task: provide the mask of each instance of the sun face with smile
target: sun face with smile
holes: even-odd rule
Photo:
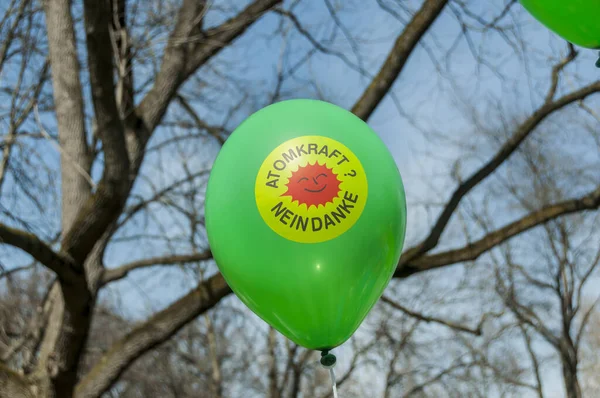
[[[293,201],[298,201],[299,205],[305,204],[309,208],[312,206],[324,206],[338,196],[340,190],[339,186],[341,182],[333,171],[324,164],[317,163],[309,164],[300,167],[292,173],[286,186],[287,190],[280,196],[290,196]]]

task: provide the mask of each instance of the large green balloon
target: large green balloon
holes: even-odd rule
[[[522,5],[538,20],[551,30],[568,41],[579,46],[592,49],[600,49],[600,0],[521,0]]]
[[[327,350],[341,345],[354,333],[381,295],[396,268],[404,241],[406,222],[406,208],[403,184],[394,160],[384,144],[364,122],[346,110],[325,102],[310,100],[290,100],[271,105],[255,113],[240,125],[225,143],[214,164],[207,187],[205,214],[208,237],[215,260],[225,279],[237,296],[256,314],[294,342],[310,349]]]

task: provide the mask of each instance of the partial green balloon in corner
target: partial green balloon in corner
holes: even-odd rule
[[[585,48],[592,49],[600,49],[600,0],[519,0],[524,8],[535,18],[549,29],[564,39],[575,45]]]

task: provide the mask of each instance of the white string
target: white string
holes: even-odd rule
[[[333,367],[332,367],[329,369],[332,382],[333,394],[333,396],[334,398],[338,398],[336,380],[335,375]]]

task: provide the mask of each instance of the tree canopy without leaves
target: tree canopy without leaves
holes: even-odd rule
[[[374,127],[399,162],[409,201],[408,240],[390,286],[356,336],[343,347],[337,381],[345,396],[421,397],[508,396],[547,396],[557,389],[577,398],[598,386],[585,380],[597,364],[587,355],[597,340],[586,325],[597,323],[597,229],[600,204],[600,82],[593,68],[594,55],[560,40],[535,23],[514,0],[373,0],[251,0],[238,1],[166,0],[7,0],[0,5],[0,151],[0,398],[195,397],[331,397],[326,373],[317,368],[315,354],[294,345],[267,327],[237,301],[213,262],[204,227],[204,189],[213,159],[233,129],[249,114],[271,103],[291,98],[317,98],[341,105]],[[561,384],[544,387],[558,368]]]

